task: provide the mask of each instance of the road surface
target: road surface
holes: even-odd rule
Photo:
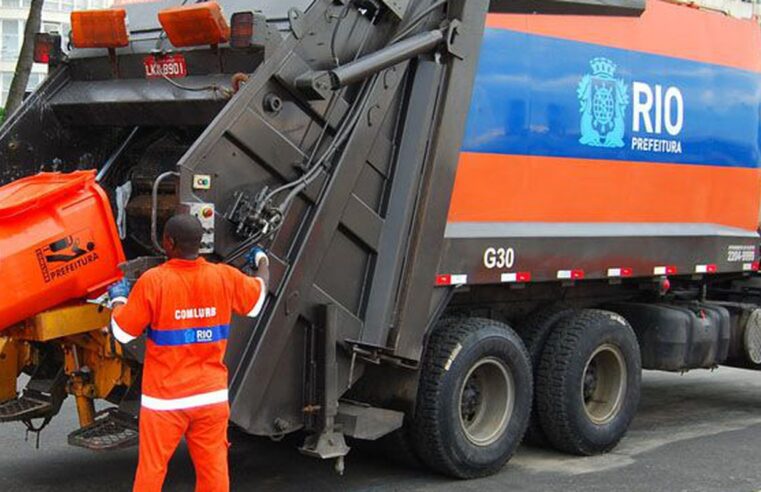
[[[539,491],[552,490],[575,491],[760,491],[761,485],[761,373],[722,368],[714,372],[696,371],[683,375],[646,372],[643,379],[643,397],[639,412],[628,435],[614,452],[604,456],[581,458],[524,446],[504,469],[495,476],[466,482],[454,481],[420,470],[403,468],[371,453],[352,453],[347,459],[346,475],[339,477],[333,471],[332,464],[304,457],[291,445],[235,434],[231,451],[231,473],[233,490],[300,491],[430,491]],[[33,439],[25,442],[22,424],[0,425],[0,490],[7,492],[65,491],[129,491],[136,461],[136,450],[128,450],[99,454],[66,446],[66,434],[77,425],[72,398],[66,401],[61,414],[42,435],[40,450],[35,449]],[[192,466],[186,449],[182,447],[171,464],[165,491],[192,491],[194,478]]]

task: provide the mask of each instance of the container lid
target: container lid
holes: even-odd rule
[[[68,174],[58,173],[42,173],[17,180],[0,188],[0,217],[10,217],[32,209],[40,208],[59,199],[63,196],[80,190],[87,184],[95,181],[95,170],[77,171]]]

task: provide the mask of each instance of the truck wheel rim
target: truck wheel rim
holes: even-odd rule
[[[491,356],[480,360],[469,370],[460,389],[460,423],[465,435],[470,442],[478,446],[487,446],[498,440],[503,434],[507,426],[513,411],[515,400],[515,387],[512,374],[508,367],[501,361]]]
[[[581,390],[581,395],[587,417],[594,423],[600,425],[608,423],[616,417],[621,409],[626,391],[627,379],[627,370],[621,350],[616,346],[609,344],[604,344],[596,349],[587,361],[583,375]]]

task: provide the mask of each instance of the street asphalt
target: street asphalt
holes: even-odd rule
[[[612,453],[602,456],[583,458],[569,456],[548,450],[522,447],[510,463],[497,475],[473,481],[453,481],[422,470],[404,468],[369,452],[354,452],[347,458],[345,475],[341,477],[335,473],[331,462],[322,462],[300,455],[291,442],[277,442],[235,434],[230,459],[232,487],[235,491],[264,490],[271,491],[409,491],[448,490],[485,492],[490,491],[734,491],[753,492],[761,490],[761,373],[722,368],[714,372],[696,371],[681,375],[648,372],[644,375],[642,400],[639,412],[628,435]],[[130,490],[137,455],[135,449],[99,454],[66,446],[66,435],[77,426],[73,401],[68,399],[61,413],[41,437],[41,449],[35,449],[34,439],[24,440],[24,427],[20,424],[0,425],[0,492],[25,491],[102,491],[113,492]],[[164,491],[193,491],[194,473],[187,451],[183,445],[171,463]]]

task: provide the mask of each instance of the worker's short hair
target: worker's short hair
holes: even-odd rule
[[[173,240],[177,248],[181,253],[190,255],[198,253],[203,235],[203,228],[198,218],[189,214],[177,214],[169,219],[164,226],[164,234]]]

